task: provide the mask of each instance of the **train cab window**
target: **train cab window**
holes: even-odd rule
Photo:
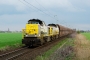
[[[56,24],[48,24],[48,26],[58,27],[57,26]]]
[[[41,20],[37,19],[32,19],[28,21],[28,24],[41,24],[39,25],[43,26],[43,22]]]
[[[29,21],[28,24],[39,24],[39,22],[35,21]]]

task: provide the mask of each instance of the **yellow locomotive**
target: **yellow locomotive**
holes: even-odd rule
[[[41,45],[45,43],[56,39],[60,37],[66,36],[74,32],[73,31],[73,30],[66,27],[62,26],[58,24],[48,24],[48,27],[45,23],[45,22],[38,19],[30,19],[26,25],[24,30],[23,28],[22,30],[23,34],[22,43],[26,45],[27,46],[34,46]]]
[[[31,21],[30,19],[26,25],[25,29],[22,29],[23,35],[22,43],[28,46],[41,45],[45,43],[46,42],[51,41],[51,37],[53,33],[52,34],[52,30],[53,32],[52,27],[48,26],[45,25],[47,24],[43,23],[45,22],[38,19],[31,19]]]
[[[55,39],[59,38],[59,26],[58,28],[57,24],[48,24],[48,26],[52,27],[52,37],[51,38],[52,40]]]

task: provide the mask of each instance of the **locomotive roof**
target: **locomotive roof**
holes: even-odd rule
[[[38,19],[30,19],[29,21],[28,19],[28,23],[30,21],[36,21],[40,23],[40,24],[44,21],[42,21]]]
[[[57,27],[57,25],[55,24],[48,24],[48,26],[53,26]]]

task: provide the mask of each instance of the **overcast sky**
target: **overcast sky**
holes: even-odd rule
[[[29,19],[37,18],[42,20],[45,21],[46,24],[53,23],[57,23],[70,28],[76,28],[78,31],[78,29],[81,30],[90,30],[90,0],[0,0],[0,30],[7,30],[8,28],[12,31],[19,30],[19,31],[23,29],[21,28],[25,28],[25,25]]]

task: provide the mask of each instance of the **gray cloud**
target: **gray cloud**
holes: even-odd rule
[[[38,0],[34,1],[36,0],[25,0],[27,1],[36,7],[45,12],[45,13],[42,12],[34,8],[30,5],[26,3],[22,0],[18,1],[20,0],[1,0],[0,2],[0,6],[3,6],[1,7],[0,8],[1,9],[3,10],[0,10],[0,28],[2,28],[2,30],[7,30],[9,28],[13,30],[20,30],[25,27],[25,25],[29,19],[36,18],[38,18],[46,22],[46,24],[51,23],[58,23],[65,26],[73,28],[82,29],[84,28],[86,31],[86,29],[90,29],[89,25],[90,27],[90,25],[86,23],[89,23],[89,12],[90,14],[88,7],[90,7],[89,0],[81,0],[83,1],[79,0]],[[38,3],[40,3],[42,5],[41,7]],[[58,19],[58,21],[54,20],[57,19]],[[24,3],[19,2],[21,1]],[[37,1],[39,2],[37,3],[36,1]],[[7,9],[4,8],[8,7],[7,8]],[[46,10],[44,9],[45,7],[46,9]],[[57,15],[56,17],[54,16]],[[51,13],[51,15],[49,14]],[[49,15],[47,15],[48,13]],[[52,16],[52,17],[50,17],[51,16]],[[52,18],[53,17],[55,17],[53,18]]]

